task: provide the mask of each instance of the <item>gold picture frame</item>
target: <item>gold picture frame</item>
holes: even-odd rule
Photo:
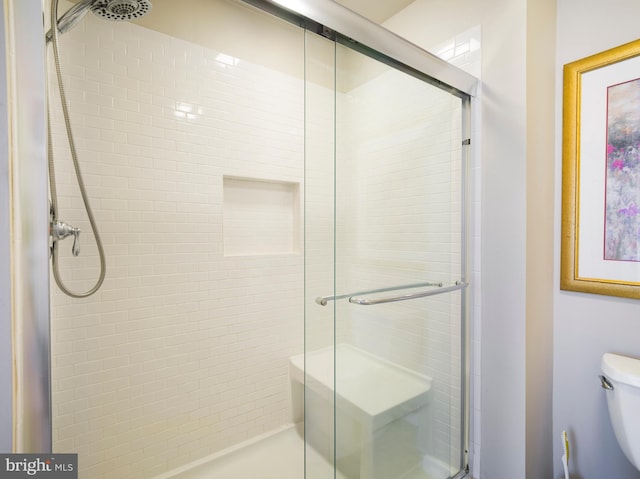
[[[563,84],[563,133],[561,269],[560,288],[564,290],[640,299],[640,39],[565,65]]]

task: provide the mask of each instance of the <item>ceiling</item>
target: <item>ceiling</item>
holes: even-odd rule
[[[336,2],[377,23],[381,24],[413,2],[415,0],[335,0]]]

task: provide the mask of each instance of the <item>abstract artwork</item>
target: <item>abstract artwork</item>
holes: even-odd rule
[[[627,82],[609,87],[607,97],[607,129],[606,162],[605,241],[604,260],[640,261],[640,79],[635,79]]]

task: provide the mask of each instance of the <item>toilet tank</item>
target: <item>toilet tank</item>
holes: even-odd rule
[[[606,391],[607,400],[610,417],[617,441],[626,456],[636,468],[640,470],[640,359],[608,353],[603,355],[601,366],[602,371],[613,388]]]

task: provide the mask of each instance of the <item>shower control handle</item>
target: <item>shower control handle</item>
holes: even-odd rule
[[[59,221],[54,221],[51,226],[51,234],[54,242],[58,240],[63,239],[69,236],[73,235],[74,239],[72,249],[72,253],[74,256],[78,256],[80,252],[79,241],[80,229]]]

